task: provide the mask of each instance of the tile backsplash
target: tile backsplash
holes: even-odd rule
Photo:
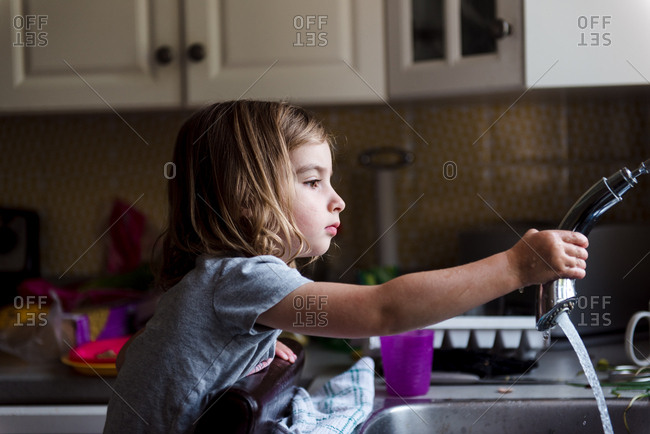
[[[528,221],[558,223],[571,204],[594,182],[625,166],[632,168],[650,157],[650,102],[641,96],[527,96],[514,104],[506,99],[385,106],[317,107],[312,109],[337,137],[335,185],[347,204],[337,242],[317,268],[320,276],[332,280],[354,281],[355,270],[377,264],[377,241],[386,228],[376,228],[376,202],[387,198],[386,192],[375,191],[376,172],[358,164],[359,153],[378,147],[393,147],[411,151],[416,156],[413,164],[393,171],[394,211],[399,264],[404,271],[443,267],[456,264],[459,231],[481,225]],[[123,120],[111,113],[0,116],[0,206],[37,209],[41,217],[41,259],[44,276],[98,274],[104,269],[107,221],[113,200],[119,197],[145,214],[156,232],[166,224],[165,165],[170,159],[177,130],[189,112],[121,113]],[[650,223],[650,176],[602,219],[606,221]]]

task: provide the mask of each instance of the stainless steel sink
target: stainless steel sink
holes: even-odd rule
[[[458,401],[417,403],[403,403],[376,411],[362,427],[361,434],[388,433],[392,434],[449,433],[477,434],[484,433],[514,434],[585,433],[593,434],[603,432],[599,414],[595,400],[582,399],[558,400],[468,401]],[[627,419],[631,434],[646,434],[650,426],[650,402],[646,398],[635,402],[627,413]],[[626,433],[623,417],[623,413],[630,401],[629,399],[614,399],[607,402],[615,433]]]

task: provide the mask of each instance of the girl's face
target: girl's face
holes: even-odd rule
[[[299,229],[305,237],[310,247],[309,251],[301,252],[300,257],[318,256],[324,254],[329,248],[331,240],[336,234],[340,223],[339,214],[345,208],[345,204],[341,197],[337,194],[330,183],[332,174],[332,160],[330,148],[327,142],[305,144],[291,151],[290,158],[295,174],[295,188],[296,194],[293,204],[293,215]]]

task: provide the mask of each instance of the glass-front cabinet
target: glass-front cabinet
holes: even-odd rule
[[[435,96],[470,94],[500,90],[521,89],[523,82],[523,30],[521,2],[516,0],[397,0],[388,2],[389,94],[394,99],[406,98],[413,99]]]

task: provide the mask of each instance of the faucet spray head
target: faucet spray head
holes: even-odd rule
[[[638,176],[650,173],[650,160],[645,160],[634,172],[624,168],[607,178],[603,178],[596,183],[578,199],[565,216],[557,229],[568,230],[582,232],[586,237],[600,216],[617,203],[621,201],[624,194],[636,185]],[[573,308],[577,297],[574,280],[566,279],[559,279],[540,286],[537,294],[536,317],[536,326],[539,331],[544,331],[556,326],[557,318],[560,313],[566,311],[570,312]]]
[[[577,299],[577,294],[575,288],[575,280],[567,279],[559,279],[539,286],[537,297],[536,314],[537,321],[536,324],[537,331],[545,331],[550,329],[556,325],[558,316],[563,312],[570,312],[573,308]]]

